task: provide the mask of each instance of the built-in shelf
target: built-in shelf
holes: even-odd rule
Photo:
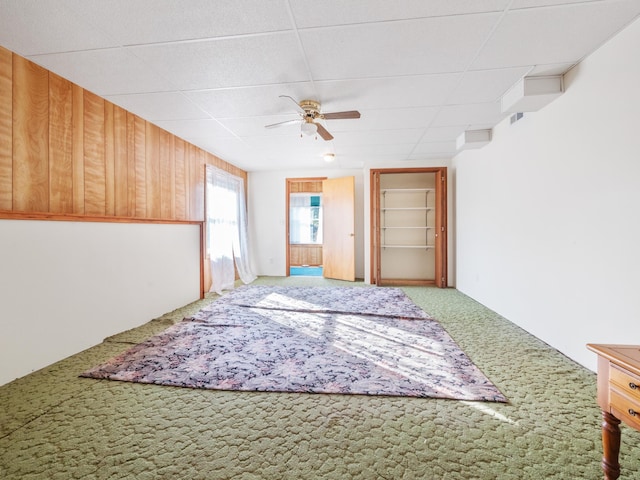
[[[420,168],[372,170],[371,182],[372,198],[372,280],[379,285],[422,285],[435,284],[439,286],[446,286],[446,167]]]
[[[382,245],[383,249],[430,249],[434,248],[429,239],[429,230],[434,229],[435,225],[429,225],[428,213],[435,210],[435,206],[430,206],[429,197],[431,192],[435,192],[435,188],[389,188],[381,190],[383,195],[381,209],[383,213],[388,212],[388,216],[383,215],[381,228],[383,232]],[[384,206],[393,196],[395,205],[401,197],[403,206]],[[421,240],[412,235],[409,231],[421,231],[426,232]],[[386,222],[392,217],[395,225],[387,226]],[[409,217],[401,216],[401,212],[408,212]],[[391,232],[387,235],[383,233],[391,230],[395,232],[391,237]],[[409,212],[424,212],[424,216],[414,213]],[[404,222],[405,224],[397,225]],[[402,234],[403,230],[406,234]]]

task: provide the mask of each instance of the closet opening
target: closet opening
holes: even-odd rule
[[[446,167],[397,169],[371,169],[371,283],[379,285],[435,285],[441,287],[447,287],[447,265],[446,184]]]

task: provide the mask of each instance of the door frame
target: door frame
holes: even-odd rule
[[[319,182],[320,184],[320,193],[322,190],[322,181],[327,179],[327,177],[304,177],[302,178],[286,178],[286,193],[285,219],[286,233],[285,237],[286,263],[286,277],[290,276],[290,222],[290,195],[292,192],[292,185],[296,183]]]
[[[379,285],[380,277],[380,175],[390,173],[436,173],[436,221],[435,270],[434,281],[408,281],[407,284],[434,284],[442,289],[448,287],[447,238],[447,167],[420,167],[416,168],[402,168],[370,169],[370,274],[371,284]]]

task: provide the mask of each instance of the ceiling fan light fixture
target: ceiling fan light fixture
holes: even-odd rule
[[[335,159],[335,154],[333,153],[325,153],[323,156],[324,161],[328,163],[330,163],[334,161]]]
[[[305,121],[301,126],[301,132],[306,135],[310,136],[313,135],[317,133],[317,126],[315,123],[311,122],[307,122]]]

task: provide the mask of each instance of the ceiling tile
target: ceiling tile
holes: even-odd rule
[[[355,110],[430,106],[442,104],[460,79],[461,74],[440,74],[438,75],[414,75],[410,76],[374,78],[347,80],[321,81],[315,82],[316,89],[326,111],[357,109]]]
[[[271,0],[267,3],[263,0],[189,0],[187,4],[182,0],[108,0],[66,0],[67,5],[85,20],[119,39],[121,45],[128,45],[185,40],[278,31],[292,28],[286,0]]]
[[[377,129],[375,136],[372,136],[369,131],[353,131],[346,135],[341,135],[336,130],[336,136],[334,141],[337,145],[344,146],[380,145],[397,144],[414,144],[418,142],[426,131],[423,127],[419,129],[378,130]]]
[[[454,154],[456,151],[456,143],[454,139],[449,141],[431,142],[426,142],[418,144],[415,148],[411,153],[412,155],[435,154]]]
[[[277,165],[296,165],[300,167],[306,166],[308,167],[321,165],[325,163],[322,158],[324,153],[333,151],[333,147],[332,142],[326,142],[320,138],[316,139],[311,137],[278,137],[257,136],[246,139],[246,143],[251,147],[253,151],[269,169],[278,168]]]
[[[441,162],[446,164],[448,162],[454,157],[456,152],[451,153],[443,153],[421,154],[413,154],[408,156],[407,161],[420,161],[429,160],[431,161],[436,160],[440,160]]]
[[[336,152],[336,158],[354,164],[360,163],[368,166],[375,167],[376,165],[385,166],[408,160],[410,156],[406,154],[394,153],[370,152],[365,152],[354,154],[347,154],[338,150]]]
[[[211,89],[225,87],[259,85],[308,81],[309,77],[296,37],[293,33],[277,33],[243,37],[237,37],[200,41],[160,44],[126,48],[132,53],[183,90]]]
[[[466,126],[462,126],[458,125],[459,126],[435,127],[429,128],[425,134],[422,138],[422,142],[437,142],[442,141],[455,140],[462,132],[466,130]]]
[[[246,168],[250,167],[250,161],[255,157],[255,153],[243,140],[233,137],[226,137],[222,138],[209,136],[202,137],[194,136],[193,137],[183,138],[190,143],[199,147],[228,162],[232,163],[240,168]]]
[[[211,119],[203,119],[199,120],[164,120],[153,122],[158,126],[184,139],[191,138],[221,138],[234,137],[234,134],[220,124],[217,120]]]
[[[605,2],[591,2],[553,7],[522,9],[508,12],[472,65],[472,69],[484,69],[531,65],[577,62],[608,39],[612,32],[618,30],[628,23],[629,19],[640,14],[640,0],[622,0],[615,2],[615,8]]]
[[[476,14],[368,24],[300,30],[300,35],[314,80],[324,80],[438,73],[448,73],[464,70],[499,18],[500,14]]]
[[[131,93],[169,91],[174,89],[169,83],[128,52],[120,48],[106,49],[31,56],[27,57],[38,64],[98,95],[111,95]]]
[[[40,0],[0,0],[0,44],[9,49],[23,56],[56,52],[64,52],[97,48],[113,47],[118,45],[117,40],[109,37],[103,32],[81,20],[74,11],[57,2],[44,2]]]
[[[601,1],[602,0],[513,0],[512,4],[510,5],[510,9],[535,8],[535,7],[552,6],[563,5],[575,3],[586,3],[590,2]]]
[[[218,119],[220,123],[239,137],[262,136],[300,136],[300,126],[302,121],[296,113],[287,115],[275,115],[248,117],[226,118]],[[291,120],[297,120],[300,119],[300,123],[288,124],[272,128],[266,128],[266,126]]]
[[[395,144],[379,145],[365,144],[356,146],[350,145],[345,145],[337,144],[336,147],[337,151],[342,155],[350,155],[352,154],[356,156],[367,155],[394,155],[398,157],[406,157],[413,151],[414,145],[413,143],[409,144]]]
[[[433,127],[466,125],[481,124],[488,124],[495,125],[506,116],[501,111],[499,102],[489,103],[466,105],[456,105],[443,107],[436,117],[432,125]]]
[[[287,148],[299,155],[310,154],[316,154],[320,155],[326,151],[328,143],[320,138],[316,139],[315,137],[295,135],[286,137],[260,136],[254,136],[249,139],[244,139],[245,142],[252,147],[265,150],[276,151],[281,154],[283,145],[287,145]]]
[[[471,71],[466,72],[457,86],[451,95],[447,97],[447,104],[478,103],[484,103],[496,101],[530,70],[530,67],[519,67],[515,68],[499,69],[493,70]]]
[[[534,66],[528,74],[530,76],[558,75],[561,75],[565,73],[575,65],[575,63],[561,63],[559,64],[546,64],[538,65]]]
[[[231,88],[185,92],[185,95],[196,103],[203,109],[212,115],[219,118],[289,114],[295,112],[295,105],[287,98],[280,98],[280,95],[287,95],[299,101],[303,99],[316,98],[313,88],[313,84],[309,82],[292,83],[251,87]]]
[[[416,107],[414,108],[380,109],[374,110],[361,110],[361,118],[356,120],[334,120],[326,121],[327,128],[331,131],[366,131],[393,130],[407,128],[414,129],[427,127],[433,120],[439,109],[438,107]]]
[[[510,0],[457,0],[453,2],[449,0],[397,0],[392,2],[381,0],[325,0],[321,2],[314,0],[296,0],[291,6],[297,27],[302,28],[335,25],[341,25],[409,19],[487,12],[502,11],[508,4]]]
[[[182,94],[178,92],[158,92],[160,93],[113,95],[105,95],[106,99],[139,116],[153,122],[160,120],[177,120],[200,119],[211,118],[206,113]]]

